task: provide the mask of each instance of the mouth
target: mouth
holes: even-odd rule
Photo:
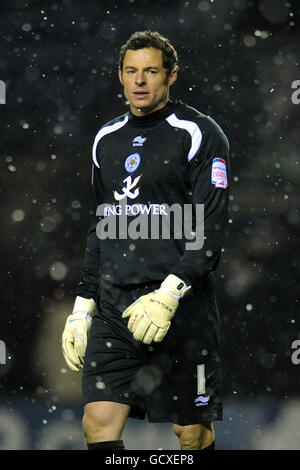
[[[141,91],[136,91],[138,92],[133,92],[133,95],[138,99],[143,99],[149,96],[149,92]]]

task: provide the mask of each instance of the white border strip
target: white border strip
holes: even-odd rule
[[[97,134],[94,141],[93,145],[92,150],[93,161],[98,168],[100,168],[100,166],[97,160],[96,152],[97,146],[101,138],[108,134],[116,131],[124,126],[127,122],[129,118],[128,115],[121,121],[119,121],[111,125],[106,126],[100,129]]]
[[[167,117],[166,119],[170,125],[174,127],[178,127],[187,130],[191,136],[192,144],[188,156],[188,161],[191,161],[199,149],[202,141],[202,133],[199,127],[196,123],[192,121],[185,120],[179,119],[174,113]]]

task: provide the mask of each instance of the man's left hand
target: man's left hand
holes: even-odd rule
[[[133,333],[133,337],[139,341],[149,345],[152,341],[160,343],[165,336],[171,324],[171,321],[178,307],[180,298],[183,297],[189,288],[181,279],[171,273],[162,283],[159,289],[153,292],[140,297],[124,311],[122,318],[129,318],[128,325],[129,330]]]

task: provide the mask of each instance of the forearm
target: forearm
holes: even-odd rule
[[[96,234],[96,221],[94,221],[91,226],[88,232],[87,238],[86,247],[81,268],[80,279],[76,291],[76,295],[82,297],[89,299],[91,298],[95,300],[97,295],[99,285],[100,267],[100,245],[99,240]]]
[[[204,206],[204,217],[202,221],[197,221],[196,235],[195,239],[192,243],[188,240],[185,241],[186,248],[181,258],[177,264],[172,267],[172,272],[185,281],[189,285],[196,285],[211,272],[215,270],[219,262],[227,231],[228,221],[228,193],[222,192],[217,208],[211,213],[208,208]]]

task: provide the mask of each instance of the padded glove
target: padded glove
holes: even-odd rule
[[[85,352],[86,350],[88,333],[90,329],[93,315],[95,308],[95,303],[93,299],[88,299],[78,296],[76,296],[72,314],[67,317],[64,330],[62,336],[62,348],[64,359],[71,370],[76,371],[83,367]]]
[[[128,318],[128,328],[133,333],[133,337],[138,341],[148,344],[152,342],[161,342],[165,336],[171,324],[171,321],[179,305],[179,301],[187,292],[190,288],[181,279],[170,273],[162,283],[159,289],[153,292],[140,297],[123,312],[122,318]]]

